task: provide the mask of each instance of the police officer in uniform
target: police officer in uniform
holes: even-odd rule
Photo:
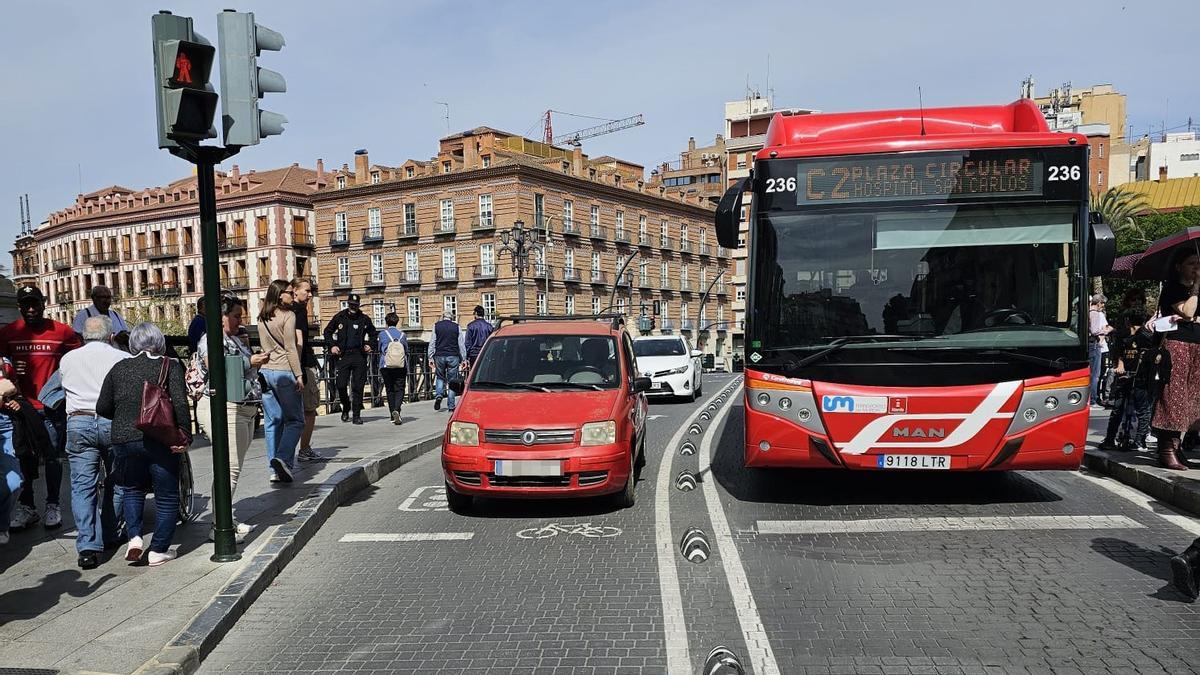
[[[360,415],[363,405],[363,392],[369,366],[367,357],[376,338],[376,329],[372,322],[360,309],[360,295],[352,294],[348,297],[347,308],[336,314],[325,328],[323,334],[331,355],[337,358],[335,383],[340,399],[342,422],[350,421],[352,412],[354,424],[363,424]],[[353,388],[353,400],[348,390],[348,386]]]

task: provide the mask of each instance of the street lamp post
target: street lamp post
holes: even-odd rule
[[[517,276],[518,292],[518,315],[525,315],[525,291],[523,282],[528,266],[530,252],[539,245],[537,230],[525,229],[523,221],[517,220],[509,230],[504,230],[499,233],[501,244],[501,250],[509,253],[512,259],[512,269]]]

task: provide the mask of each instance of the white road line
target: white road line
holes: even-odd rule
[[[757,534],[825,534],[858,533],[974,531],[1027,530],[1141,529],[1144,525],[1128,517],[1117,515],[1045,515],[1039,516],[926,517],[912,518],[887,518],[844,520],[770,520],[757,522]]]
[[[474,532],[432,532],[430,533],[347,533],[341,537],[340,542],[411,542],[434,541],[465,541],[473,538]]]
[[[1175,508],[1137,490],[1124,485],[1113,479],[1099,477],[1080,472],[1068,474],[1074,477],[1084,480],[1103,488],[1147,511],[1181,528],[1194,535],[1200,536],[1200,521],[1186,514]],[[1026,477],[1033,478],[1030,474],[1025,474]]]
[[[656,556],[663,613],[664,639],[667,652],[667,671],[670,675],[692,673],[688,644],[688,636],[676,563],[677,553],[670,519],[671,473],[674,459],[689,425],[681,424],[664,449],[655,486],[655,530]],[[719,397],[719,391],[703,401],[696,411],[701,410]]]
[[[780,671],[772,650],[767,632],[761,618],[738,551],[732,537],[728,521],[721,505],[714,478],[710,469],[714,447],[713,439],[739,396],[741,389],[741,384],[730,397],[729,404],[719,409],[709,424],[704,436],[698,458],[699,475],[704,475],[703,491],[714,534],[714,544],[720,555],[753,671],[758,675],[778,675]]]

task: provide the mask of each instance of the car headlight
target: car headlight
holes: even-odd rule
[[[607,420],[609,421],[585,423],[582,427],[581,432],[581,445],[586,446],[604,445],[616,443],[616,425],[614,420]]]
[[[671,375],[680,374],[686,372],[690,367],[686,365],[682,366],[667,371],[666,375]]]
[[[479,446],[479,427],[475,423],[455,421],[450,424],[450,443],[462,446]]]

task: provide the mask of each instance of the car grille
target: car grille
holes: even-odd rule
[[[498,476],[489,473],[488,478],[490,485],[500,487],[569,487],[571,482],[571,476],[550,476],[542,477],[524,476],[520,477]]]
[[[483,433],[487,443],[525,445],[523,437],[528,430],[533,432],[533,441],[528,445],[555,444],[573,443],[575,437],[575,429],[549,429],[535,430],[488,429]]]
[[[465,485],[474,486],[481,486],[482,482],[481,475],[476,472],[455,471],[454,474],[456,480]]]

